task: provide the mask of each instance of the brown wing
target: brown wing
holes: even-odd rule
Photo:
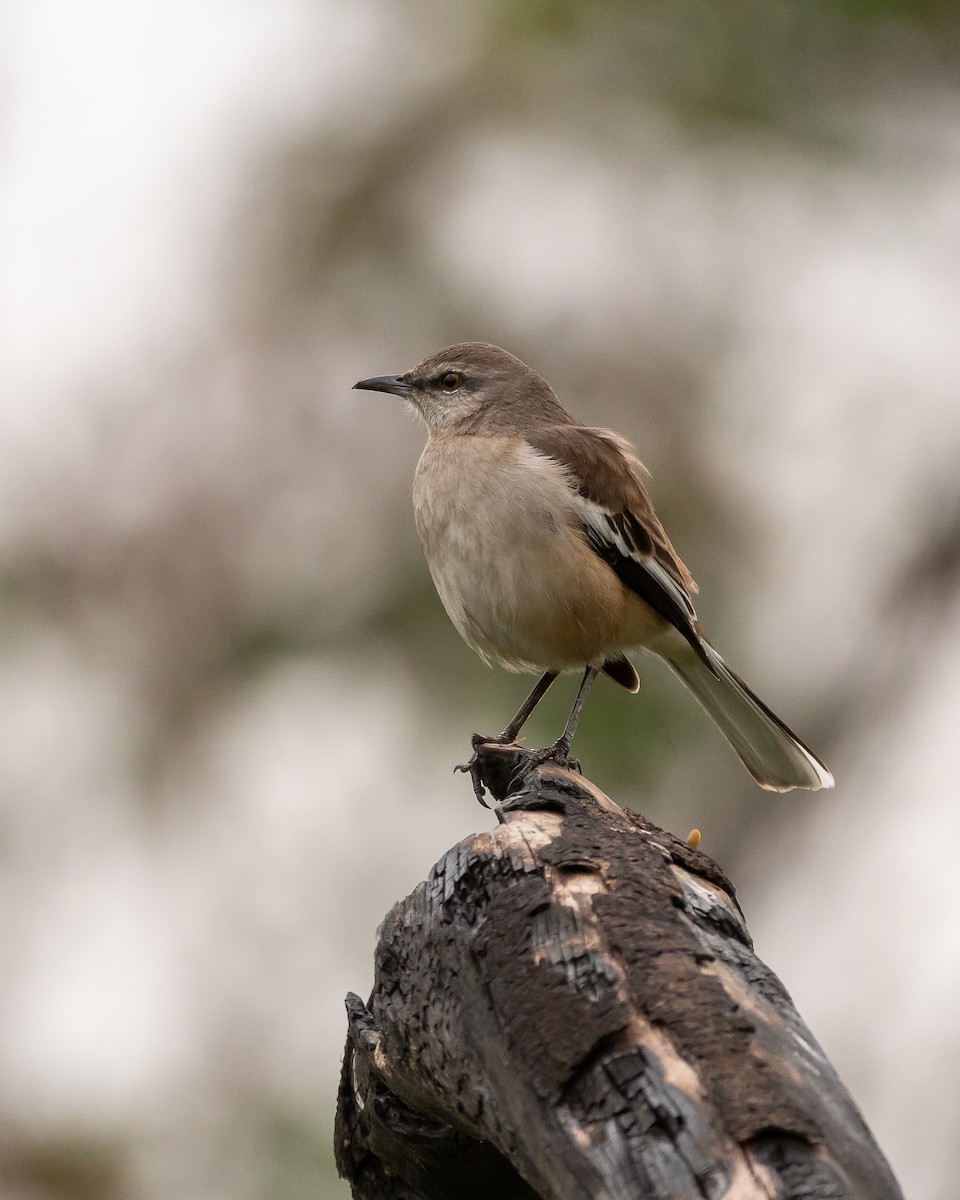
[[[553,425],[526,432],[524,436],[532,448],[558,462],[568,471],[571,483],[582,501],[580,508],[586,539],[594,551],[610,565],[622,581],[676,627],[701,654],[699,626],[690,596],[698,591],[696,584],[663,530],[641,478],[645,470],[629,443],[611,431],[574,425]]]

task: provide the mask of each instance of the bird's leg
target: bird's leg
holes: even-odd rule
[[[505,745],[514,741],[521,728],[557,677],[558,672],[546,671],[541,677],[524,701],[519,710],[501,733],[496,736],[488,736],[475,733],[472,737],[472,743],[475,751],[480,745],[487,744]],[[456,768],[462,771],[467,767]]]
[[[587,666],[572,708],[562,735],[553,745],[533,752],[525,760],[521,768],[524,775],[535,767],[547,762],[556,762],[562,765],[570,764],[569,753],[570,747],[586,697],[599,673],[599,667]]]
[[[469,773],[471,777],[475,793],[480,803],[485,805],[483,784],[480,777],[478,750],[483,744],[506,745],[514,742],[521,728],[558,676],[558,672],[546,671],[537,682],[513,718],[499,736],[486,736],[475,733],[472,738],[473,754],[469,762],[456,766],[455,771]]]
[[[572,741],[586,697],[599,673],[599,668],[594,666],[587,666],[563,733],[550,749],[554,758],[561,761],[567,759]]]
[[[520,730],[535,708],[558,676],[558,672],[546,671],[541,677],[524,701],[517,713],[497,738],[482,738],[481,741],[490,741],[502,744],[514,742]]]

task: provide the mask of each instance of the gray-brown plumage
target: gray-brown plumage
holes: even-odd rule
[[[463,638],[484,658],[513,670],[544,672],[529,699],[496,741],[513,741],[529,713],[561,670],[584,668],[583,682],[563,735],[545,754],[565,759],[585,695],[599,670],[634,692],[640,683],[625,651],[641,647],[662,656],[693,692],[760,785],[773,790],[832,787],[831,773],[726,665],[702,633],[691,598],[698,588],[661,526],[643,482],[644,469],[630,444],[614,432],[584,426],[564,409],[545,380],[510,353],[485,343],[467,342],[442,350],[403,375],[364,379],[355,387],[398,394],[425,421],[430,435],[415,475],[414,508],[418,533],[441,600]]]

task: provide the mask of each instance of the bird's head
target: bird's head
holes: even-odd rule
[[[487,343],[467,342],[448,347],[430,356],[404,374],[375,377],[363,380],[354,385],[356,389],[387,392],[399,396],[424,420],[431,434],[444,432],[489,434],[522,432],[531,422],[536,423],[563,413],[550,387],[542,377],[509,352]]]

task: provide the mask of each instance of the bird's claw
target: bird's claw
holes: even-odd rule
[[[484,748],[512,747],[523,753],[519,747],[515,747],[513,733],[508,730],[498,736],[490,736],[474,733],[470,739],[474,753],[467,763],[457,765],[454,769],[455,773],[469,773],[475,795],[479,803],[485,807],[490,807],[485,798],[486,792],[483,775],[483,753]],[[489,771],[490,765],[489,759],[486,765]],[[496,786],[492,790],[496,795]]]
[[[474,753],[468,762],[464,764],[459,764],[454,767],[454,773],[467,773],[470,777],[476,798],[483,807],[490,808],[485,799],[485,790],[482,780],[480,766],[480,760],[478,752],[479,747],[485,739],[477,740],[479,736],[475,734],[472,740],[474,748]]]

